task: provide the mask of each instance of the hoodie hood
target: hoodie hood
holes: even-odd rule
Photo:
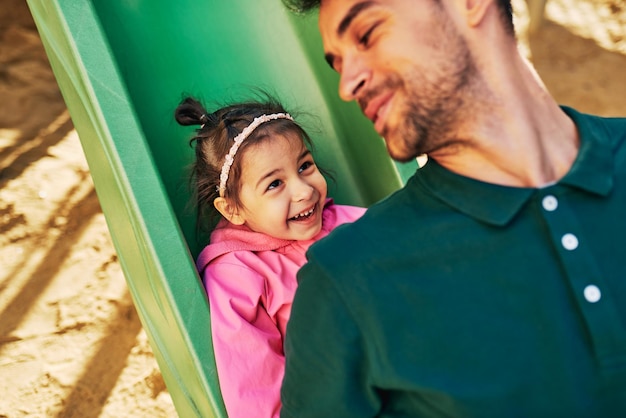
[[[210,244],[204,248],[198,257],[197,264],[198,269],[201,274],[208,264],[215,259],[227,253],[239,251],[249,251],[253,252],[264,251],[274,251],[292,244],[295,241],[281,239],[253,231],[245,225],[234,225],[223,218],[217,225],[211,234],[210,239]],[[333,200],[330,198],[326,200],[322,216],[322,229],[318,235],[311,240],[314,241],[328,234],[327,225],[333,225],[336,223],[328,217],[335,216],[334,212],[326,210],[333,204]]]

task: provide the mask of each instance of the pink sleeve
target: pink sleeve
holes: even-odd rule
[[[265,290],[265,281],[259,274],[242,265],[225,262],[219,262],[208,266],[204,276],[205,286],[209,297],[211,312],[212,337],[221,391],[229,417],[233,418],[254,416],[263,418],[278,417],[280,410],[280,389],[284,372],[283,338],[276,324],[263,307]]]

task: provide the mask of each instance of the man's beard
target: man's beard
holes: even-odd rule
[[[401,108],[396,110],[400,123],[391,130],[387,125],[381,134],[386,140],[388,152],[393,159],[402,162],[410,161],[423,154],[431,154],[463,141],[455,135],[460,122],[471,115],[472,86],[477,80],[477,71],[469,49],[464,39],[454,33],[448,32],[448,36],[452,36],[450,46],[451,60],[433,71],[439,72],[434,78],[423,76],[424,69],[416,69],[402,79],[399,75],[390,77],[384,84],[384,89],[391,89],[403,93],[406,101]]]

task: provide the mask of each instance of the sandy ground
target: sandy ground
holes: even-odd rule
[[[3,0],[0,14],[0,418],[35,417],[174,417],[176,413],[132,303],[98,202],[78,139],[57,87],[27,7],[23,0]],[[533,37],[527,34],[528,19],[524,0],[514,0],[523,52],[530,57],[547,86],[560,102],[588,112],[604,115],[626,115],[626,3],[622,0],[548,0],[544,26]]]

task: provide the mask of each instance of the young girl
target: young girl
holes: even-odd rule
[[[176,119],[180,125],[201,125],[191,142],[196,144],[196,159],[193,170],[200,216],[206,216],[209,208],[215,208],[223,218],[212,233],[210,243],[199,255],[197,262],[210,302],[212,335],[221,391],[229,417],[278,417],[280,409],[280,391],[284,370],[283,342],[292,302],[297,285],[296,273],[305,262],[305,252],[312,243],[325,236],[338,225],[356,220],[365,210],[361,208],[336,205],[327,197],[327,183],[317,167],[309,150],[310,138],[277,101],[234,104],[208,114],[198,101],[187,97],[176,110]]]

